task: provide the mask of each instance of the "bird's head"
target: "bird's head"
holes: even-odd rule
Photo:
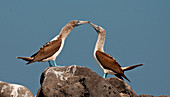
[[[82,24],[89,23],[89,21],[83,21],[73,20],[69,22],[69,25],[75,28],[76,27]]]
[[[71,21],[63,27],[61,33],[60,31],[61,35],[59,35],[65,38],[66,38],[69,33],[76,27],[82,24],[89,23],[89,21],[83,21],[73,20]]]
[[[105,30],[101,27],[90,22],[88,23],[95,29],[98,34],[104,34],[105,32]]]

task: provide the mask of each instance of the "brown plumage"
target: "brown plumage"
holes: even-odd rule
[[[124,74],[124,72],[121,68],[121,67],[115,59],[111,56],[101,51],[97,50],[96,52],[96,56],[98,60],[105,70],[106,69],[111,70],[115,73],[115,77],[116,76],[119,78],[124,79],[121,77],[123,77],[129,81],[130,83],[130,81]]]
[[[27,65],[28,64],[35,62],[41,62],[53,60],[55,65],[56,65],[55,60],[57,56],[58,56],[62,49],[66,38],[71,31],[76,27],[82,24],[88,23],[90,21],[83,21],[73,20],[71,21],[63,27],[59,35],[54,38],[49,42],[44,45],[39,49],[37,53],[34,54],[30,57],[17,57],[18,59],[22,59],[26,61],[28,61]]]
[[[94,52],[94,56],[95,60],[97,63],[103,70],[105,74],[104,75],[104,79],[107,75],[108,74],[113,74],[118,77],[118,78],[123,79],[122,77],[123,77],[130,82],[130,80],[124,75],[124,71],[130,70],[135,68],[139,66],[140,66],[144,65],[142,64],[131,66],[126,67],[122,68],[119,64],[113,57],[108,54],[105,53],[103,49],[105,40],[105,31],[102,27],[95,25],[92,23],[89,24],[95,29],[98,34],[98,38],[96,44]]]
[[[58,40],[49,41],[51,42],[47,43],[39,49],[37,53],[34,54],[30,57],[17,57],[18,59],[22,59],[26,61],[28,61],[28,63],[26,64],[28,64],[38,61],[39,62],[43,61],[43,60],[48,58],[55,54],[59,49],[61,45],[62,40],[61,39],[61,38],[56,39]]]
[[[135,68],[139,66],[142,66],[144,64],[137,64],[139,65],[135,65],[122,68],[123,71],[127,71]]]

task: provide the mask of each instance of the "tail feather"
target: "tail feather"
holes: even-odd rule
[[[22,59],[26,61],[30,61],[34,60],[30,57],[17,57],[17,59]]]
[[[22,59],[26,61],[27,61],[29,62],[25,64],[28,64],[33,63],[33,61],[34,63],[33,58],[29,57],[17,57],[17,59]]]
[[[32,60],[27,63],[25,64],[27,65],[31,63],[36,62]]]
[[[123,74],[116,74],[115,76],[123,80],[123,78],[121,77],[123,77],[130,82],[132,82]]]
[[[130,82],[131,82],[123,73],[122,77],[123,77]]]
[[[124,67],[123,66],[122,70],[125,71],[133,69],[139,66],[142,66],[144,64],[139,64],[137,65]]]

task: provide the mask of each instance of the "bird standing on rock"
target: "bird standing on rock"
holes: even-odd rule
[[[63,27],[60,33],[60,34],[55,37],[50,41],[41,47],[38,51],[38,52],[34,54],[30,57],[17,57],[18,59],[22,59],[29,62],[26,64],[29,64],[35,62],[43,62],[48,61],[50,66],[52,66],[50,61],[51,59],[54,63],[54,66],[58,66],[57,65],[55,61],[56,58],[60,53],[63,48],[65,40],[69,33],[76,27],[82,24],[88,23],[90,21],[83,21],[73,20],[71,21]]]
[[[108,77],[107,76],[107,74],[111,74],[114,75],[123,80],[123,78],[121,77],[123,77],[130,82],[130,80],[124,75],[124,71],[130,70],[139,66],[142,66],[143,64],[136,65],[132,66],[124,67],[124,68],[120,66],[118,62],[111,56],[105,53],[103,49],[105,41],[105,34],[106,34],[104,29],[102,27],[95,25],[94,24],[90,22],[89,24],[95,29],[98,34],[98,37],[94,51],[94,57],[97,64],[103,69],[104,73],[103,79],[104,78]]]

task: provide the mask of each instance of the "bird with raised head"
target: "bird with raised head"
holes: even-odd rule
[[[134,66],[121,67],[117,61],[111,56],[110,55],[105,53],[103,47],[104,47],[105,39],[105,33],[106,35],[105,29],[90,22],[89,24],[95,29],[98,34],[98,37],[94,51],[94,58],[97,64],[103,69],[104,73],[104,74],[103,78],[107,78],[107,74],[111,74],[114,75],[123,80],[123,78],[121,77],[123,77],[130,82],[130,80],[125,76],[124,71],[130,70],[139,66],[142,66],[143,64],[134,65]]]

